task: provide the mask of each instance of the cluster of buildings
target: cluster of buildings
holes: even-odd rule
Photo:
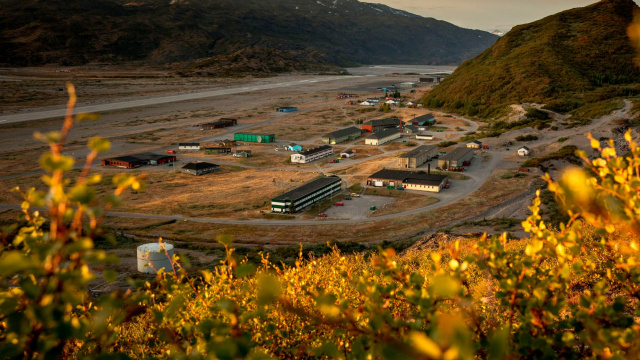
[[[318,147],[305,150],[291,155],[290,161],[293,163],[305,164],[322,158],[327,157],[333,154],[333,147],[327,145],[323,145]]]

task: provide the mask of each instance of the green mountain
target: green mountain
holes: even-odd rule
[[[565,11],[526,25],[517,26],[480,55],[463,63],[454,73],[423,98],[426,105],[432,107],[442,107],[456,112],[488,118],[497,117],[506,113],[508,105],[530,102],[539,103],[548,103],[550,108],[563,112],[567,112],[582,105],[639,93],[636,84],[640,82],[640,72],[633,62],[635,52],[627,36],[627,30],[638,7],[632,0],[603,0],[590,6]]]
[[[487,32],[464,29],[443,21],[419,16],[382,5],[365,3],[353,0],[148,0],[0,0],[0,64],[11,66],[31,66],[49,64],[77,65],[92,62],[114,63],[132,61],[154,64],[198,61],[190,70],[206,71],[226,71],[223,63],[234,64],[230,72],[255,71],[261,72],[297,70],[311,66],[344,66],[357,64],[457,64],[478,54],[493,44],[499,38]]]

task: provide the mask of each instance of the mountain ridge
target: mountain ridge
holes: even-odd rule
[[[356,0],[275,0],[268,2],[256,0],[243,0],[242,5],[233,0],[158,0],[154,2],[117,0],[78,0],[71,2],[59,0],[4,0],[0,16],[0,46],[5,50],[0,55],[0,63],[13,66],[35,66],[51,63],[74,65],[96,61],[107,62],[140,61],[155,64],[187,62],[228,55],[256,45],[290,56],[293,51],[301,54],[301,61],[309,57],[318,59],[320,64],[342,65],[383,63],[396,64],[457,64],[481,52],[493,43],[498,37],[487,32],[463,29],[443,21],[420,16],[378,4],[362,3]]]

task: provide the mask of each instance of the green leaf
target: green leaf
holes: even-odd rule
[[[101,137],[93,137],[88,141],[88,145],[91,150],[97,152],[97,153],[101,153],[105,152],[109,150],[111,145],[110,141]]]
[[[446,298],[450,298],[456,296],[459,292],[461,288],[459,281],[458,281],[447,275],[437,275],[433,280],[430,288],[433,293],[440,297]]]
[[[0,276],[5,277],[9,277],[15,274],[23,272],[26,270],[34,268],[35,265],[30,257],[25,256],[22,252],[18,251],[11,251],[3,254],[0,258]]]
[[[59,171],[68,171],[72,169],[74,165],[75,161],[73,158],[65,156],[60,156],[56,159],[51,153],[45,153],[40,159],[40,164],[42,168],[46,171],[50,172]]]
[[[69,195],[70,200],[86,205],[91,203],[95,199],[96,191],[92,188],[88,186],[84,185],[79,185],[74,187],[70,190]]]
[[[281,285],[275,277],[268,275],[262,275],[258,280],[258,287],[257,300],[258,304],[263,306],[268,304],[276,300],[279,296],[281,292]]]
[[[230,245],[234,240],[232,236],[224,234],[218,234],[216,237],[216,241],[221,244],[224,245]]]
[[[245,264],[238,266],[235,271],[236,277],[241,278],[245,277],[252,274],[255,270],[255,266],[252,264]]]

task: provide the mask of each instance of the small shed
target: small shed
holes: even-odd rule
[[[276,110],[279,112],[291,112],[299,110],[296,108],[298,107],[292,107],[288,106],[286,107],[281,107]]]
[[[178,144],[179,150],[196,151],[200,150],[200,143],[180,143]]]
[[[250,151],[252,150],[237,150],[233,155],[234,157],[238,157],[245,158],[251,157],[252,152]]]
[[[290,151],[296,151],[294,152],[301,151],[302,151],[303,147],[299,145],[294,143],[290,143],[284,147]]]
[[[340,153],[340,157],[343,158],[350,158],[354,156],[356,154],[351,150],[347,150],[345,151]]]
[[[466,144],[467,148],[480,149],[482,148],[482,142],[478,140],[475,140]]]
[[[517,150],[518,155],[521,156],[528,156],[530,153],[530,149],[528,147],[524,146]]]

